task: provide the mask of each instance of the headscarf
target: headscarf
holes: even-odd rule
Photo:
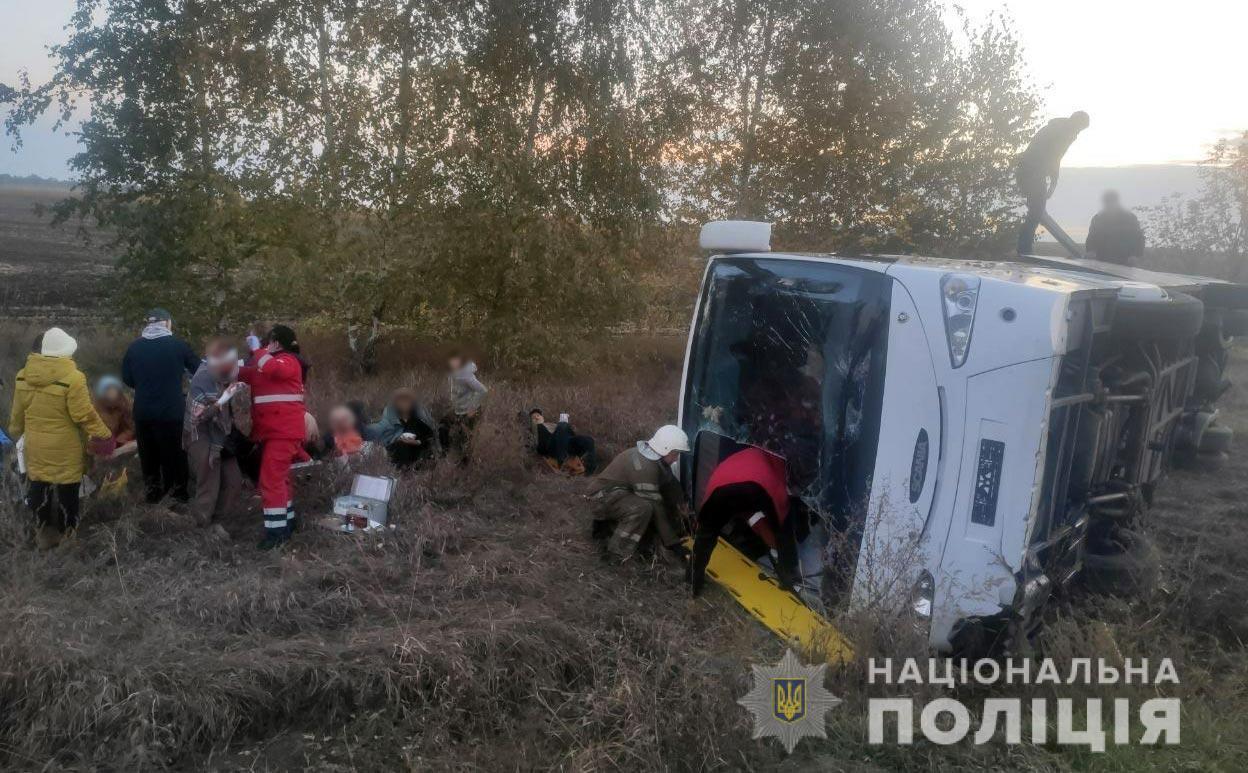
[[[112,375],[106,375],[99,378],[95,384],[93,394],[97,400],[102,399],[110,390],[115,389],[124,394],[124,386],[121,380]]]

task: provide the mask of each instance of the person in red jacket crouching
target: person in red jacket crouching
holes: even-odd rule
[[[754,561],[769,555],[781,587],[791,590],[801,581],[797,547],[797,518],[790,517],[790,497],[787,489],[785,461],[780,457],[755,447],[747,447],[722,460],[711,474],[697,513],[697,525],[688,578],[695,596],[702,591],[707,566],[721,531],[735,519],[748,536],[746,550]]]
[[[295,332],[287,326],[275,325],[269,334],[267,346],[254,352],[250,362],[239,369],[239,380],[249,385],[252,393],[252,441],[260,446],[259,487],[264,520],[265,536],[258,546],[260,550],[270,550],[287,542],[296,525],[290,471],[293,462],[309,460],[302,444],[305,438],[303,368],[298,358],[299,348]]]

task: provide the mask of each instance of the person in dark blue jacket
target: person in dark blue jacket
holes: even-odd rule
[[[188,465],[182,442],[183,416],[185,407],[184,374],[193,375],[200,364],[200,359],[187,342],[173,335],[171,317],[164,309],[156,308],[148,312],[141,337],[129,346],[123,358],[122,377],[125,384],[134,390],[134,420],[138,450],[148,503],[157,503],[167,494],[182,504],[188,501]]]

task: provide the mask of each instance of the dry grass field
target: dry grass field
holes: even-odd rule
[[[78,539],[47,555],[32,550],[28,515],[8,500],[0,510],[0,768],[16,770],[707,770],[734,769],[827,770],[1240,771],[1248,769],[1248,459],[1235,454],[1218,473],[1176,472],[1160,491],[1150,526],[1165,558],[1162,584],[1150,598],[1128,601],[1079,596],[1056,605],[1042,647],[1052,657],[1172,657],[1182,679],[1183,739],[1177,748],[1112,747],[1102,755],[1079,747],[974,745],[893,747],[867,745],[865,659],[888,649],[861,638],[859,659],[830,673],[829,688],[847,701],[830,714],[827,741],[805,741],[787,758],[773,741],[752,741],[748,713],[735,703],[749,688],[749,664],[778,661],[784,647],[717,590],[691,600],[679,577],[652,564],[605,565],[592,546],[579,483],[545,473],[524,451],[525,428],[517,415],[532,405],[571,412],[579,428],[596,435],[606,456],[675,416],[681,341],[663,340],[608,353],[578,378],[518,376],[483,369],[492,390],[475,462],[405,475],[395,505],[397,528],[381,539],[356,539],[305,528],[283,554],[258,553],[256,502],[209,529],[135,497],[90,504]],[[437,405],[444,387],[436,359],[414,346],[394,344],[383,350],[384,372],[366,380],[347,379],[337,365],[342,351],[314,338],[306,348],[314,366],[309,388],[316,413],[347,397],[365,400],[375,414],[393,386],[413,386]],[[79,362],[93,377],[115,368],[129,335],[72,318],[65,325],[81,340]],[[7,418],[11,380],[39,324],[9,322],[0,331],[0,403]],[[324,513],[346,475],[321,468],[298,482],[298,507],[305,516]],[[1248,359],[1238,358],[1222,420],[1248,438]],[[21,266],[60,265],[59,247],[46,247]],[[64,299],[48,298],[26,308],[62,307]],[[1113,695],[1149,697],[1153,688],[1134,688]],[[97,265],[76,252],[74,266]],[[10,244],[0,263],[15,264]]]

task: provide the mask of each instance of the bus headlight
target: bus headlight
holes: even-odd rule
[[[972,275],[960,274],[948,274],[941,279],[942,304],[946,334],[952,368],[959,368],[964,364],[969,350],[981,279]]]

